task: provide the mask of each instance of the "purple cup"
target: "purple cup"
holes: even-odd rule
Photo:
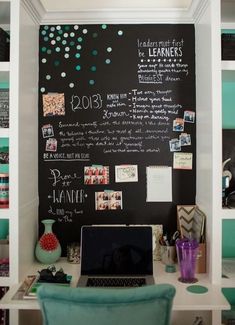
[[[180,273],[181,275],[179,279],[179,281],[186,283],[194,283],[198,281],[195,277],[196,259],[197,259],[199,243],[195,240],[192,240],[185,238],[176,241],[176,246],[178,261],[180,269]]]

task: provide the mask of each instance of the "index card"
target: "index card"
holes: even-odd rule
[[[147,196],[146,201],[149,202],[172,202],[172,168],[167,166],[150,166],[146,168],[147,176]]]

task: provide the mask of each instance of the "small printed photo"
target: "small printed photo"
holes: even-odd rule
[[[43,95],[43,115],[44,117],[49,116],[56,116],[65,115],[65,102],[64,93],[49,93]]]
[[[196,112],[187,110],[185,111],[184,112],[184,121],[190,123],[194,123],[195,121],[195,113]]]
[[[96,192],[95,195],[95,209],[98,210],[115,210],[122,209],[122,192],[120,191],[105,191],[103,192]]]
[[[88,166],[84,167],[84,184],[89,185],[96,185],[109,184],[109,167],[107,166]]]
[[[180,118],[176,118],[173,122],[173,131],[179,131],[177,132],[181,131],[184,131],[184,119]]]
[[[109,194],[106,192],[96,192],[95,195],[95,209],[98,210],[108,210],[109,208]]]
[[[48,138],[54,136],[53,126],[49,124],[45,125],[42,127],[42,132],[43,138]]]
[[[187,146],[191,145],[191,135],[186,133],[182,133],[179,137],[179,139],[182,147],[183,146]]]
[[[181,151],[181,143],[179,139],[171,139],[169,142],[170,150],[171,152],[180,151]]]
[[[57,140],[54,138],[50,138],[46,140],[46,151],[56,152],[57,150]]]
[[[116,166],[115,167],[115,182],[137,182],[138,180],[138,166],[136,165],[118,165]]]

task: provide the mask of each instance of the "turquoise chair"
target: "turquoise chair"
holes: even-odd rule
[[[137,288],[117,289],[89,288],[78,288],[62,287],[54,285],[43,285],[38,289],[37,294],[43,317],[44,325],[137,325],[170,325],[170,320],[173,300],[175,293],[175,288],[171,285],[165,284],[146,286]]]

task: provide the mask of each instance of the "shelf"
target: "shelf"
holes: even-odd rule
[[[233,71],[235,72],[235,59],[234,61],[232,60],[230,61],[222,61],[221,66],[223,71],[228,71],[226,70]]]
[[[234,29],[235,31],[235,22],[223,22],[221,25],[221,29]]]
[[[0,128],[0,138],[9,137],[9,128]]]
[[[230,209],[224,208],[223,210],[222,208],[221,214],[222,212],[221,218],[224,219],[234,219],[235,221],[235,209]]]
[[[0,277],[0,287],[9,287],[10,285],[10,277]]]
[[[10,217],[10,213],[9,209],[0,209],[0,219],[9,219]]]

